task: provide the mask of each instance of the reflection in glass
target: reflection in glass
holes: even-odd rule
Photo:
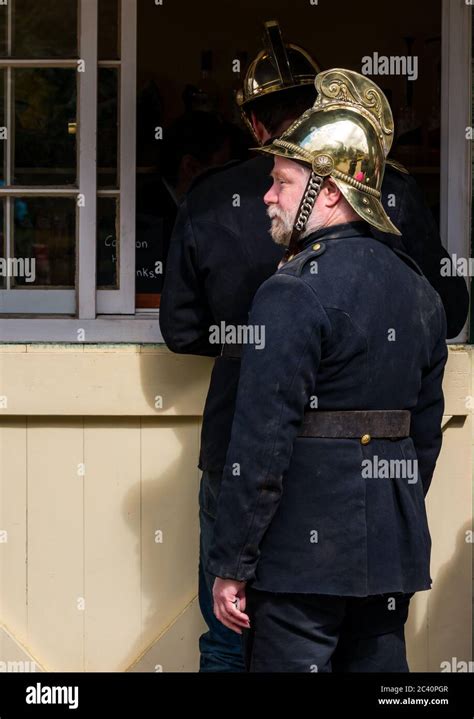
[[[121,58],[118,50],[119,46],[118,36],[119,32],[118,0],[99,0],[98,9],[98,60],[113,60]]]
[[[77,0],[16,0],[13,4],[13,58],[78,58],[78,27]]]
[[[75,198],[20,197],[15,199],[13,244],[14,248],[14,257],[33,260],[34,274],[34,282],[26,282],[26,278],[12,278],[12,285],[23,286],[27,288],[41,287],[72,288],[75,284],[76,212]]]
[[[76,124],[77,96],[77,73],[74,69],[54,68],[14,69],[15,123],[15,143],[13,177],[13,184],[32,185],[70,185],[76,183]]]
[[[119,244],[118,240],[119,236],[118,229],[119,225],[118,218],[118,200],[113,197],[97,197],[97,289],[118,289],[118,270]]]
[[[98,171],[97,180],[99,188],[117,188],[118,128],[118,73],[116,69],[105,68],[101,67],[98,71],[98,114],[97,125],[98,129],[97,146],[97,155]]]

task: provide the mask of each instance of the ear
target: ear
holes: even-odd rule
[[[321,194],[323,194],[324,202],[327,207],[333,207],[341,200],[342,194],[340,190],[332,179],[329,178],[324,182]]]
[[[263,140],[268,134],[265,127],[261,121],[257,119],[255,113],[251,110],[250,116],[253,129],[260,142],[264,141]]]

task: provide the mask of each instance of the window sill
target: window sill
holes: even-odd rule
[[[32,342],[65,343],[80,345],[91,343],[142,343],[165,344],[159,326],[159,312],[150,312],[138,313],[132,316],[114,315],[99,316],[95,319],[84,319],[57,317],[13,317],[0,319],[0,343],[28,343]]]

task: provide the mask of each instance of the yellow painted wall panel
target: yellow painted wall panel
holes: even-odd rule
[[[19,415],[102,415],[106,416],[127,415],[154,416],[163,414],[176,415],[201,415],[207,390],[212,362],[209,358],[179,356],[167,351],[143,352],[131,351],[86,351],[48,352],[43,348],[25,352],[2,352],[0,344],[0,395],[6,395],[8,400],[8,411],[0,410],[0,414]]]
[[[44,671],[37,659],[31,655],[24,645],[23,646],[13,634],[0,624],[0,672],[29,673],[43,672]]]
[[[197,421],[175,421],[167,426],[156,420],[145,418],[142,427],[142,532],[141,536],[142,556],[142,596],[143,618],[142,635],[148,646],[197,594],[199,534],[198,517],[198,494],[200,473],[196,467],[199,442],[199,425]]]
[[[8,396],[8,406],[0,409],[0,526],[9,525],[15,542],[7,548],[0,544],[2,623],[47,670],[111,670],[154,671],[157,664],[165,671],[196,671],[198,661],[197,640],[204,628],[196,604],[199,541],[198,496],[200,473],[197,468],[201,416],[212,362],[205,358],[179,357],[162,348],[133,346],[47,347],[43,345],[11,347],[3,352],[0,344],[0,393]],[[433,544],[433,589],[415,596],[407,628],[409,662],[413,671],[440,671],[440,662],[456,657],[465,661],[471,659],[471,546],[465,540],[465,532],[470,526],[472,502],[472,408],[466,398],[472,395],[472,348],[451,346],[444,382],[446,409],[443,449],[427,500]],[[163,407],[155,405],[157,396],[163,399]],[[84,463],[84,478],[77,470]]]
[[[472,416],[464,418],[455,417],[446,427],[443,433],[443,447],[427,500],[427,508],[432,537],[432,566],[433,588],[429,594],[428,619],[430,630],[428,671],[440,671],[443,661],[450,661],[454,657],[464,661],[472,660],[472,543],[467,542],[466,532],[472,529],[472,457]]]
[[[457,417],[451,419],[443,430],[443,445],[427,498],[427,512],[432,540],[431,573],[433,584],[431,590],[417,593],[411,603],[409,620],[407,624],[407,647],[411,671],[441,672],[442,661],[451,661],[453,656],[466,661],[472,658],[472,593],[471,589],[472,569],[472,545],[466,542],[466,532],[472,525],[472,466],[471,457],[472,417]]]
[[[85,613],[85,671],[121,670],[127,668],[136,656],[135,644],[141,628],[140,514],[140,418],[86,418],[84,431],[85,479],[84,504],[84,551],[86,608]]]
[[[145,652],[129,670],[134,673],[141,672],[197,672],[199,668],[199,655],[198,636],[207,629],[201,615],[198,601],[196,597],[163,633]]]
[[[27,598],[26,594],[27,574],[27,498],[26,491],[27,485],[26,462],[26,417],[5,419],[0,428],[0,621],[8,625],[13,633],[25,641],[27,637]]]
[[[82,671],[84,667],[83,645],[84,621],[83,599],[84,595],[84,543],[83,508],[84,478],[79,473],[84,460],[83,447],[83,420],[63,417],[52,420],[36,418],[28,419],[27,444],[27,462],[28,484],[27,490],[28,526],[28,646],[49,671]]]

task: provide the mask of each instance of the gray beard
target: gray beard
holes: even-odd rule
[[[270,230],[271,237],[276,244],[281,246],[288,247],[293,230],[295,218],[291,213],[280,211],[278,217],[272,218],[272,222]],[[323,227],[323,223],[313,219],[312,223],[310,217],[308,221],[311,226],[306,226],[300,234],[298,238],[302,239],[320,229]],[[266,214],[269,214],[268,209]]]
[[[272,216],[276,209],[271,207],[267,209],[267,215],[272,219],[270,233],[272,238],[275,243],[281,246],[288,247],[293,229],[294,219],[294,215],[288,211],[284,212],[279,210],[277,215]]]

